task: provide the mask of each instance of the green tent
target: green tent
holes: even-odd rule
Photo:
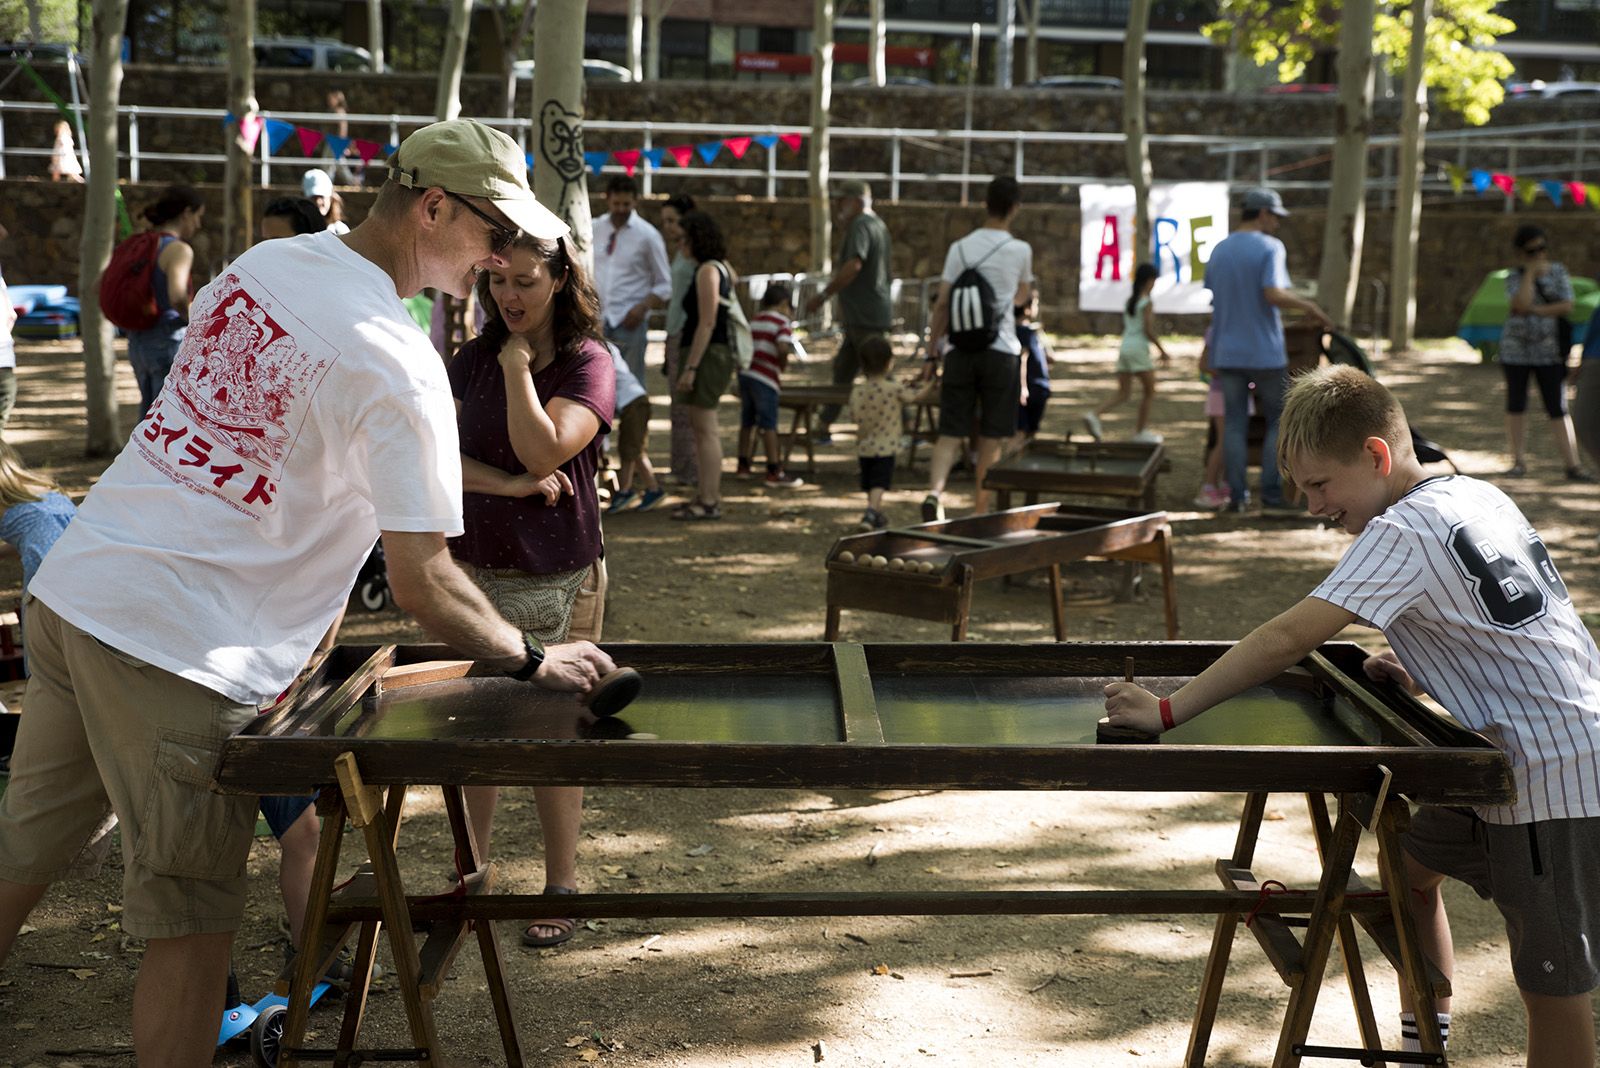
[[[1506,293],[1506,281],[1510,270],[1502,269],[1488,274],[1469,301],[1458,324],[1457,336],[1479,349],[1485,361],[1492,360],[1496,355],[1503,325],[1509,313],[1509,299]],[[1580,347],[1584,345],[1587,327],[1600,306],[1600,284],[1589,278],[1573,276],[1574,307],[1568,318],[1574,325],[1574,344]]]

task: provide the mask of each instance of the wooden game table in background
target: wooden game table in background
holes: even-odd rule
[[[984,483],[985,488],[996,492],[1000,509],[1010,508],[1012,492],[1023,492],[1026,504],[1072,496],[1115,497],[1130,507],[1154,510],[1158,475],[1169,466],[1163,445],[1159,443],[1119,442],[1077,442],[1034,438],[1018,453],[989,468]]]
[[[1354,927],[1358,921],[1398,969],[1422,1023],[1422,1048],[1444,1064],[1432,1006],[1449,984],[1423,961],[1408,910],[1398,843],[1412,801],[1435,804],[1494,804],[1514,796],[1507,760],[1491,743],[1431,712],[1400,689],[1364,679],[1360,647],[1330,643],[1285,673],[1146,745],[1094,745],[1103,689],[1133,657],[1139,682],[1165,694],[1225,653],[1227,644],[797,644],[712,646],[629,644],[607,650],[645,675],[645,692],[617,717],[596,720],[575,699],[501,677],[469,678],[444,647],[337,647],[279,706],[227,741],[214,778],[224,791],[248,794],[300,793],[334,780],[318,803],[324,819],[305,928],[323,935],[323,952],[298,955],[278,1064],[375,1058],[441,1060],[431,1006],[466,935],[476,934],[507,1063],[524,1064],[492,922],[578,914],[588,917],[922,915],[1212,915],[1218,918],[1184,1063],[1203,1064],[1238,923],[1242,918],[1290,991],[1273,1065],[1290,1066],[1328,1051],[1305,1043],[1334,939],[1338,938],[1364,1046],[1338,1055],[1383,1060]],[[1222,889],[924,890],[759,893],[493,894],[494,867],[477,855],[461,797],[465,785],[561,785],[706,788],[1219,791],[1246,794],[1233,852],[1216,863]],[[440,785],[465,882],[457,894],[406,896],[395,854],[406,790],[415,785]],[[1258,833],[1270,792],[1303,793],[1322,870],[1315,889],[1274,890],[1252,869]],[[390,941],[411,1047],[356,1051],[380,928]],[[309,992],[337,945],[357,935],[356,969],[334,1049],[304,1048]],[[1374,833],[1389,894],[1370,889],[1353,874],[1362,831]],[[336,889],[346,820],[361,829],[370,861]]]
[[[796,443],[803,444],[807,459],[807,474],[816,472],[813,440],[815,412],[829,404],[843,406],[849,402],[851,385],[813,384],[786,385],[780,390],[779,407],[793,412],[790,429],[784,437],[782,447],[782,461],[788,469],[790,455]],[[932,437],[937,429],[937,402],[915,404],[906,462],[908,467],[914,465],[917,444]]]
[[[1067,640],[1061,565],[1090,558],[1157,564],[1161,569],[1167,639],[1177,638],[1178,621],[1171,532],[1165,512],[1142,512],[1050,503],[951,520],[847,536],[836,541],[827,556],[827,602],[824,641],[838,639],[842,609],[873,611],[951,624],[951,640],[966,640],[974,585],[983,580],[1046,570],[1049,576],[1051,609],[1056,641]]]

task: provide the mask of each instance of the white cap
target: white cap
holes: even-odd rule
[[[333,193],[333,183],[328,173],[322,169],[312,168],[305,172],[302,179],[302,187],[303,193],[307,198],[322,197],[331,197]]]
[[[527,160],[515,141],[505,134],[469,118],[436,122],[409,135],[390,158],[388,178],[408,188],[437,187],[456,194],[486,198],[525,234],[549,241],[569,234],[569,228],[563,220],[539,203],[527,183]]]

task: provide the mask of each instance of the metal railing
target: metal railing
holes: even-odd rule
[[[957,146],[998,146],[1009,159],[1009,171],[1020,184],[1061,189],[1085,184],[1123,181],[1119,161],[1102,173],[1069,173],[1053,169],[1029,170],[1028,155],[1075,146],[1122,146],[1122,132],[832,127],[835,160],[849,159],[853,152],[837,143],[868,145],[867,155],[887,147],[887,167],[842,167],[831,171],[833,179],[855,178],[880,184],[880,199],[896,202],[913,186],[956,186],[965,200],[970,187],[986,182],[993,172],[986,169],[907,166],[908,149],[934,161],[970,157]],[[1429,132],[1428,149],[1434,161],[1453,148],[1459,166],[1468,166],[1468,152],[1496,152],[1509,172],[1593,181],[1600,170],[1599,120]],[[1185,151],[1200,159],[1223,156],[1217,175],[1185,174],[1191,180],[1222,180],[1231,186],[1267,184],[1286,190],[1326,190],[1327,179],[1291,177],[1297,170],[1320,165],[1332,144],[1332,137],[1224,138],[1201,134],[1159,134],[1148,137],[1151,148]],[[798,185],[801,196],[809,179],[806,169],[779,164],[789,150],[780,142],[767,149],[753,143],[743,159],[732,165],[638,167],[641,190],[650,195],[659,179],[691,178],[758,186],[772,200],[784,185]],[[623,147],[649,150],[709,137],[798,134],[809,139],[810,126],[590,120],[584,130],[592,146],[625,141]],[[141,130],[151,122],[183,122],[221,125],[226,113],[218,109],[123,106],[117,110],[125,133],[120,153],[129,181],[140,182],[143,165],[156,162],[225,165],[224,153],[153,151],[141,146]],[[427,115],[265,111],[262,117],[326,128],[342,123],[371,132],[385,130],[389,145],[434,119]],[[51,148],[10,147],[6,134],[7,116],[55,112],[53,104],[0,100],[0,178],[5,178],[7,158],[48,158]],[[1369,177],[1368,192],[1388,200],[1398,183],[1394,164],[1399,137],[1387,134],[1370,140],[1370,150],[1379,154],[1378,173]],[[274,169],[298,171],[317,162],[304,156],[272,153],[264,134],[257,143],[255,167],[260,185],[272,185]],[[482,119],[510,134],[527,153],[534,140],[533,122],[525,117]],[[1423,187],[1433,193],[1450,187],[1436,164]],[[601,173],[621,173],[622,166],[608,161]],[[1537,160],[1518,168],[1518,158]],[[1239,164],[1254,156],[1254,168]]]

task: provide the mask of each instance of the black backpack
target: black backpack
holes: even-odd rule
[[[975,264],[968,265],[958,243],[957,249],[963,268],[951,288],[949,298],[949,340],[955,348],[965,353],[978,354],[992,348],[999,332],[1000,323],[996,311],[997,300],[993,287],[977,268],[1010,240],[997,244]]]

